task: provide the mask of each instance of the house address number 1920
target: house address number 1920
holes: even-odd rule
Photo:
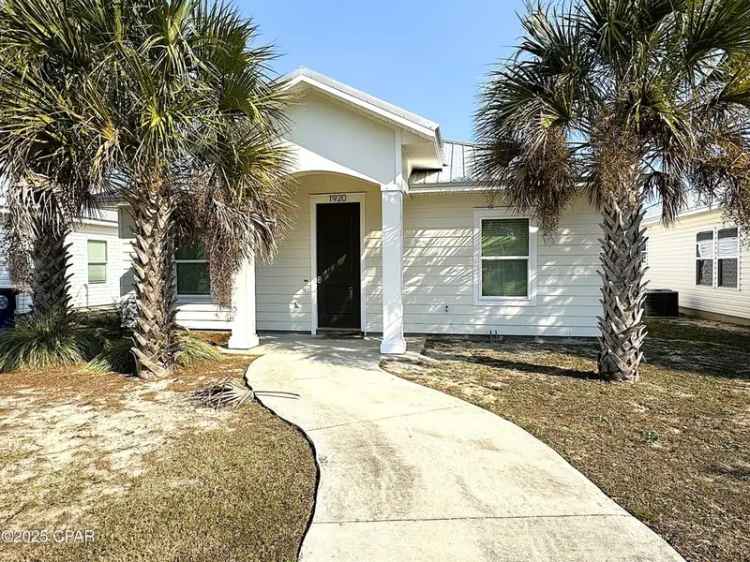
[[[347,195],[345,194],[331,194],[333,195],[329,195],[329,202],[334,203],[342,203],[347,201]]]

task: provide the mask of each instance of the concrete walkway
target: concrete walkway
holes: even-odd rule
[[[298,336],[264,339],[263,356],[251,365],[247,377],[254,389],[300,393],[300,400],[260,395],[263,404],[302,429],[314,444],[320,469],[320,480],[313,520],[302,546],[303,562],[334,561],[370,562],[443,561],[672,561],[683,560],[663,540],[613,502],[555,452],[512,423],[458,399],[387,374],[378,368],[379,357],[377,340],[337,340]]]

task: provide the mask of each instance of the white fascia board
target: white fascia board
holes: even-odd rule
[[[482,184],[428,184],[431,186],[422,188],[420,185],[410,185],[409,195],[437,193],[450,193],[473,192],[487,192],[495,190],[497,188]]]
[[[700,208],[682,211],[677,216],[673,222],[679,222],[682,218],[692,217],[703,214],[706,214],[723,210],[719,207],[706,206]],[[660,213],[643,221],[644,226],[648,226],[661,223],[661,215]]]

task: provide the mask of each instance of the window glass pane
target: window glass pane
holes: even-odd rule
[[[206,261],[201,263],[177,263],[177,286],[178,294],[185,295],[206,295],[210,294],[210,282],[208,264]]]
[[[528,297],[528,260],[520,259],[518,260],[482,260],[482,296],[487,297],[501,296],[506,297]]]
[[[696,253],[696,257],[701,258],[713,258],[714,253],[713,244],[713,231],[706,232],[701,232],[697,234]]]
[[[731,228],[729,229],[723,229],[718,231],[718,258],[736,258],[738,255],[738,232],[737,228]]]
[[[123,208],[118,209],[119,237],[126,239],[135,239],[135,226],[130,210]]]
[[[718,286],[721,287],[737,288],[738,278],[738,258],[732,258],[730,259],[718,259]]]
[[[700,259],[695,263],[697,264],[696,273],[696,285],[713,286],[713,260],[711,259],[706,260]]]
[[[107,260],[107,245],[105,241],[88,240],[87,244],[88,262],[91,263],[105,263]]]
[[[179,260],[206,259],[205,253],[201,244],[196,242],[195,244],[187,245],[182,246],[177,249],[175,255],[175,259]]]
[[[102,264],[88,264],[88,283],[106,283],[106,265]]]
[[[529,256],[529,219],[493,219],[491,220],[482,220],[482,256]]]

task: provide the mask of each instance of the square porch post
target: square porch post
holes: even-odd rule
[[[403,192],[398,185],[388,185],[381,188],[382,206],[382,275],[383,337],[381,345],[381,353],[388,354],[401,354],[406,352],[406,343],[404,338],[403,319],[403,270],[402,266],[403,256]]]
[[[249,349],[259,345],[259,340],[256,330],[256,306],[255,283],[255,270],[254,257],[244,261],[240,269],[235,276],[232,300],[233,315],[232,320],[232,333],[228,343],[229,349]]]

